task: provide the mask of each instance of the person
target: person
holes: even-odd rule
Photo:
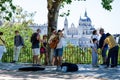
[[[40,64],[39,59],[40,61],[39,57],[40,51],[40,45],[39,45],[42,40],[40,39],[40,35],[38,34],[42,31],[39,29],[37,29],[37,32],[33,33],[31,37],[32,48],[33,54],[33,66],[39,66]]]
[[[53,65],[54,65],[54,62],[55,60],[53,56],[54,52],[54,48],[51,48],[50,51],[50,56],[49,54],[50,58],[49,57],[50,61],[50,64]],[[49,39],[48,42],[49,45],[56,36],[57,32],[58,31],[54,30],[53,29],[52,34]]]
[[[95,30],[92,32],[91,41],[93,44],[93,40],[94,38],[97,39],[97,47],[98,49],[99,41],[99,35],[97,34],[97,30]]]
[[[45,60],[45,65],[47,65],[49,61],[48,56],[47,43],[47,35],[43,35],[43,42],[41,43],[40,54],[40,60],[44,54],[45,55],[45,59],[44,62]]]
[[[102,51],[102,57],[103,61],[102,65],[106,65],[106,60],[107,58],[106,53],[108,49],[108,45],[106,43],[104,47],[103,47],[104,39],[105,41],[106,35],[104,32],[104,29],[102,27],[99,31],[99,32],[101,36],[100,40],[99,41],[99,47]],[[102,46],[103,48],[102,50]]]
[[[57,61],[56,59],[57,63],[56,61],[57,65],[57,69],[55,70],[59,70],[57,71],[61,70],[62,61],[63,51],[63,40],[64,36],[63,35],[62,30],[58,30],[58,35],[59,41],[55,50],[54,51],[54,57],[57,57]]]
[[[3,62],[1,60],[4,52],[5,40],[3,36],[3,32],[0,32],[0,62]]]
[[[94,38],[93,39],[92,52],[92,66],[94,67],[98,67],[98,59],[97,46],[97,40],[98,39]]]
[[[106,64],[107,65],[106,68],[109,67],[110,61],[111,58],[111,68],[116,67],[117,67],[118,57],[118,49],[119,49],[118,45],[115,40],[113,36],[109,33],[106,34],[106,40],[105,38],[104,43],[102,49],[104,48],[105,44],[108,44],[109,46],[109,50]]]
[[[21,48],[24,46],[24,41],[21,35],[20,35],[18,30],[15,31],[14,42],[14,54],[12,63],[14,63],[18,61],[19,56]]]
[[[99,35],[97,34],[97,30],[94,30],[92,33],[92,37],[91,35],[92,41],[95,37],[99,42]]]

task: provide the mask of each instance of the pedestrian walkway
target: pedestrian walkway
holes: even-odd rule
[[[15,64],[11,63],[1,63],[0,66],[0,80],[46,80],[44,79],[53,80],[65,80],[70,79],[74,80],[72,79],[85,80],[119,80],[120,78],[120,66],[119,66],[116,68],[103,68],[103,66],[101,66],[98,68],[91,68],[93,67],[89,64],[78,64],[79,68],[79,71],[75,72],[60,72],[56,71],[56,66],[41,66],[46,68],[45,69],[44,71],[18,71],[19,68],[28,66],[32,66],[32,64],[24,63],[19,63]]]

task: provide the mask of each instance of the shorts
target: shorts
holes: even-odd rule
[[[102,57],[106,57],[106,53],[108,49],[109,48],[103,48],[102,53]]]
[[[58,48],[54,50],[54,56],[61,57],[62,57],[63,53],[63,48]]]
[[[40,53],[40,49],[38,48],[34,48],[33,50],[32,48],[33,54],[34,55],[39,55]]]

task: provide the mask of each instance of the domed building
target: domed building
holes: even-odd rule
[[[75,44],[74,45],[78,43],[79,41],[79,44],[78,45],[82,47],[84,46],[85,47],[86,46],[87,48],[90,44],[91,40],[92,31],[95,30],[94,25],[93,27],[92,22],[90,18],[88,17],[87,12],[86,10],[83,17],[80,16],[79,23],[78,22],[78,27],[76,28],[72,22],[70,29],[68,26],[68,22],[67,18],[65,18],[64,25],[64,29],[65,29],[64,33],[66,36],[66,37],[70,39],[77,38],[76,40],[80,40],[78,41],[74,41]],[[74,40],[69,40],[72,41]],[[74,42],[69,42],[72,43]]]

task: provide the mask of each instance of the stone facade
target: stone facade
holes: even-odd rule
[[[64,25],[64,30],[65,28],[64,34],[67,36],[65,37],[70,39],[69,42],[74,45],[77,45],[78,47],[78,45],[82,47],[89,47],[91,43],[91,41],[92,31],[95,30],[94,26],[92,25],[92,21],[91,20],[88,16],[86,11],[85,10],[84,17],[82,17],[80,16],[79,22],[77,27],[75,27],[73,23],[72,23],[70,28],[69,29],[68,22],[67,18],[65,18]]]

